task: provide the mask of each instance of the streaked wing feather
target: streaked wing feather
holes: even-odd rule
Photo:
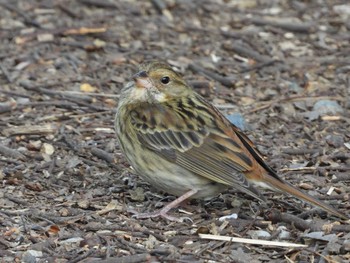
[[[221,118],[221,115],[218,116],[214,115],[209,118],[207,109],[202,117],[200,110],[190,114],[192,116],[191,125],[187,125],[186,113],[190,112],[191,106],[180,114],[176,114],[176,109],[172,108],[166,109],[162,109],[162,113],[170,111],[172,114],[165,114],[158,116],[159,105],[155,109],[148,105],[148,109],[139,110],[140,114],[133,116],[138,138],[144,146],[151,150],[156,152],[164,158],[179,165],[195,174],[205,177],[215,182],[232,186],[249,194],[258,198],[263,199],[247,180],[243,173],[252,170],[252,163],[249,157],[244,152],[241,145],[234,140],[214,123],[215,119]],[[151,125],[148,120],[153,116],[153,123],[156,118],[156,125]],[[208,103],[205,107],[211,107]],[[193,115],[198,116],[193,119]],[[207,119],[207,123],[202,122]],[[236,136],[234,133],[230,136]]]

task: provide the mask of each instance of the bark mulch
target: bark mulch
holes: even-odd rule
[[[212,200],[194,200],[185,206],[173,210],[170,214],[191,219],[180,223],[157,219],[138,220],[132,217],[131,209],[144,212],[160,208],[175,197],[158,192],[134,174],[119,150],[113,128],[114,116],[120,90],[135,72],[139,63],[152,59],[164,60],[177,68],[194,88],[235,121],[240,123],[266,157],[269,164],[287,181],[349,215],[350,173],[350,4],[346,1],[281,1],[214,1],[154,0],[150,1],[48,0],[0,0],[0,262],[277,262],[350,262],[350,223],[342,221],[283,194],[266,191],[267,205],[230,189]],[[201,234],[294,243],[307,245],[300,247],[243,244],[239,242],[203,239]],[[221,219],[234,213],[238,213],[238,219]]]

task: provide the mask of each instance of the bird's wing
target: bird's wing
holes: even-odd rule
[[[139,140],[146,149],[156,152],[164,158],[194,173],[207,178],[215,182],[231,186],[262,200],[264,199],[247,180],[245,173],[251,172],[254,168],[254,161],[242,142],[226,120],[219,112],[203,99],[199,97],[195,104],[190,98],[185,101],[140,106],[131,112],[131,122],[135,129]]]

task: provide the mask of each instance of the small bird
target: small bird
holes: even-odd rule
[[[218,109],[189,87],[182,77],[167,64],[156,61],[141,65],[138,73],[133,76],[133,81],[129,83],[122,89],[115,119],[115,128],[120,147],[129,163],[139,175],[157,189],[161,190],[179,197],[156,212],[136,214],[136,218],[162,217],[171,220],[178,219],[167,214],[169,210],[175,207],[185,200],[191,198],[212,198],[230,187],[250,195],[264,202],[264,197],[257,186],[287,193],[318,207],[340,218],[348,220],[349,218],[332,207],[301,191],[281,179],[276,173],[264,160],[261,154],[249,138],[226,118]]]

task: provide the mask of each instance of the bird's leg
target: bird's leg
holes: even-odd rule
[[[139,213],[132,211],[135,214],[132,216],[140,219],[147,218],[162,217],[171,221],[182,221],[182,218],[178,218],[167,214],[170,209],[177,207],[180,203],[184,201],[198,192],[199,191],[194,189],[187,192],[173,201],[168,204],[159,210],[153,212],[145,213]]]

